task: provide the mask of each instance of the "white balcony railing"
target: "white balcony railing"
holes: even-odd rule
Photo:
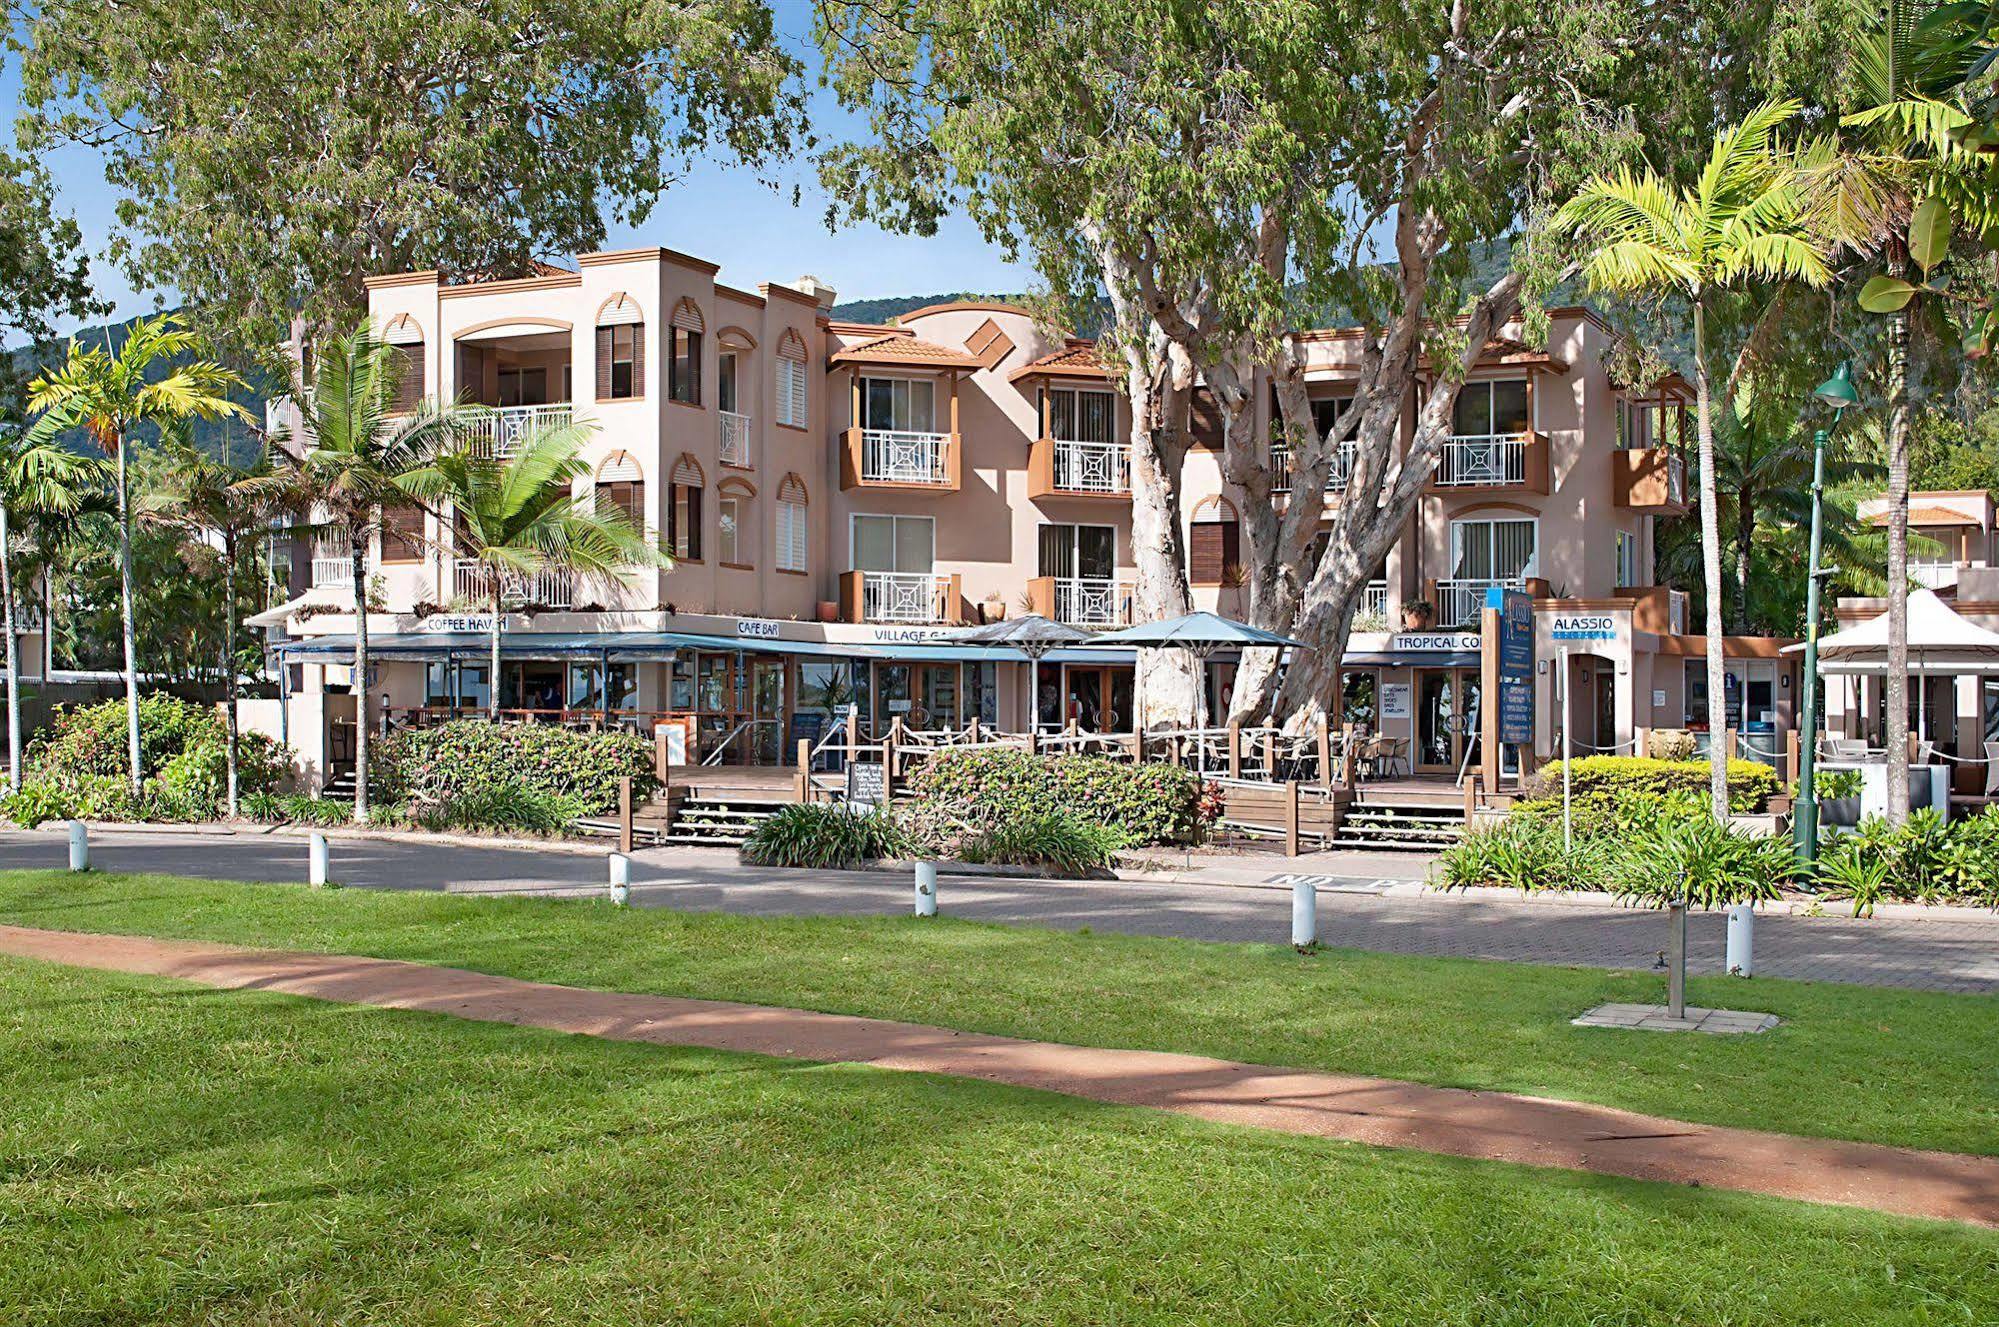
[[[1357,618],[1377,618],[1386,623],[1388,613],[1388,586],[1386,580],[1376,580],[1369,583],[1363,588]]]
[[[751,420],[749,416],[729,411],[720,411],[719,416],[718,454],[721,463],[745,467],[750,465],[750,448]]]
[[[945,433],[869,429],[863,430],[861,478],[865,482],[945,485],[949,483],[948,452],[952,437]]]
[[[947,615],[944,610],[950,584],[949,575],[934,573],[866,571],[862,573],[862,614],[864,621],[892,623],[931,623],[943,621]]]
[[[1678,454],[1668,454],[1666,468],[1668,496],[1669,502],[1676,504],[1685,504],[1687,500],[1687,468],[1685,458]]]
[[[1487,590],[1493,587],[1515,590],[1524,589],[1524,580],[1520,577],[1504,578],[1458,578],[1437,581],[1438,611],[1437,625],[1441,628],[1452,629],[1479,626],[1482,620],[1481,614],[1485,605]]]
[[[1434,481],[1439,486],[1484,486],[1525,484],[1527,435],[1454,436],[1443,446]]]
[[[1130,444],[1055,439],[1053,454],[1053,482],[1056,489],[1073,492],[1116,494],[1130,493]]]
[[[1959,578],[1958,565],[1954,562],[1910,560],[1907,564],[1908,575],[1915,583],[1933,590],[1941,590],[1956,585]]]
[[[481,412],[473,422],[468,446],[473,455],[493,459],[505,459],[516,453],[524,436],[541,429],[565,427],[573,421],[573,406],[568,403],[493,408]]]
[[[1326,493],[1343,492],[1350,482],[1358,449],[1357,442],[1351,440],[1341,443],[1331,456],[1325,488]],[[1270,463],[1274,479],[1280,487],[1288,487],[1291,481],[1291,458],[1288,443],[1272,442],[1270,449]]]
[[[574,605],[574,574],[564,568],[545,568],[530,574],[508,573],[502,579],[501,598],[503,607],[528,606],[552,609],[568,609]],[[459,559],[454,562],[453,596],[475,606],[490,604],[492,589],[491,570],[475,560]]]
[[[1077,627],[1108,627],[1125,625],[1129,622],[1130,586],[1113,578],[1059,577],[1054,579],[1054,617],[1058,622]]]
[[[332,586],[351,585],[353,580],[351,550],[344,532],[336,537],[320,536],[314,539],[311,566],[312,585],[317,586]]]

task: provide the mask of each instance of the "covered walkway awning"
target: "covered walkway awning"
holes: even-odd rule
[[[1911,673],[1921,675],[1999,674],[1999,634],[1979,626],[1958,614],[1929,589],[1917,589],[1908,597],[1908,648]],[[1888,616],[1885,612],[1858,626],[1823,638],[1819,643],[1819,672],[1823,675],[1862,675],[1885,674],[1889,667]],[[1786,647],[1785,654],[1803,653],[1804,644]]]
[[[1004,647],[955,645],[947,638],[921,642],[869,644],[661,632],[562,633],[507,631],[501,634],[501,657],[524,660],[605,659],[614,662],[670,661],[681,651],[696,651],[916,662],[1022,662],[1026,657],[1018,650]],[[375,633],[368,642],[374,658],[431,661],[487,657],[492,641],[486,632]],[[356,646],[351,632],[281,641],[272,648],[290,661],[351,661]],[[1050,661],[1076,663],[1131,663],[1132,650],[1081,645],[1054,650],[1045,657]]]

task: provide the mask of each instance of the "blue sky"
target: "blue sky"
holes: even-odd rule
[[[1017,291],[1032,284],[1029,271],[1009,264],[964,220],[950,220],[931,238],[905,237],[865,225],[830,233],[823,221],[826,199],[808,162],[798,161],[778,172],[782,190],[773,193],[749,170],[705,162],[659,202],[641,227],[612,225],[606,248],[661,244],[721,263],[723,282],[751,289],[761,281],[787,281],[808,272],[831,284],[844,299],[970,291]],[[86,149],[68,148],[46,157],[60,189],[60,207],[76,217],[93,255],[101,255],[113,229],[116,193],[104,182],[101,159]],[[97,289],[119,319],[174,303],[171,294],[135,293],[123,273],[98,260],[93,266]],[[823,92],[815,100],[815,117],[822,136],[851,131],[851,126]],[[802,47],[807,33],[806,7],[779,0],[780,21],[794,45]],[[11,64],[0,70],[0,99],[10,125],[19,109],[19,76]],[[791,203],[791,186],[801,190],[797,205]]]

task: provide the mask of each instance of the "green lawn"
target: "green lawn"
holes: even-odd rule
[[[1219,945],[903,918],[774,920],[613,908],[594,902],[484,898],[208,882],[160,876],[0,872],[0,921],[44,927],[138,933],[403,958],[583,986],[742,1000],[888,1017],[1085,1044],[1163,1049],[1593,1101],[1706,1122],[1973,1152],[1999,1153],[1999,1000],[1774,980],[1696,979],[1691,1000],[1774,1011],[1788,1020],[1777,1032],[1749,1038],[1711,1038],[1572,1028],[1567,1020],[1600,1001],[1660,998],[1656,975],[1338,952],[1302,957],[1281,946]]]
[[[648,1047],[0,959],[0,1321],[29,1323],[484,1324],[513,1323],[1390,1324],[1962,1324],[1999,1319],[1999,1234],[1830,1208],[1323,1143],[974,1083]]]

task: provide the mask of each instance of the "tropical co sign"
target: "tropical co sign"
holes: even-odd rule
[[[1479,633],[1449,632],[1430,633],[1398,633],[1390,637],[1389,648],[1396,651],[1427,652],[1476,652],[1481,648],[1482,638]]]

